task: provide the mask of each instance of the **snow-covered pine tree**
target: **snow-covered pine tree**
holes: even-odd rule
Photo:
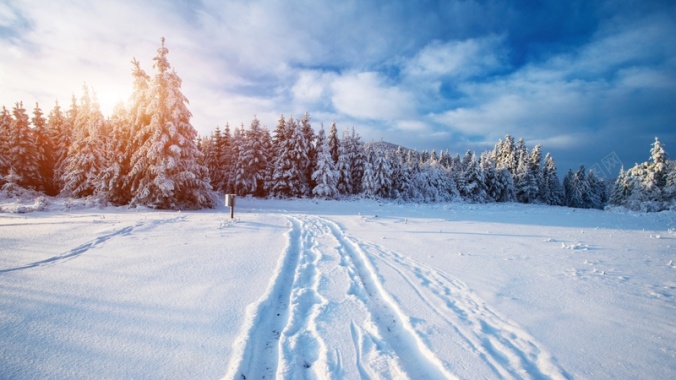
[[[588,208],[603,209],[607,201],[606,190],[606,186],[604,181],[596,176],[592,169],[587,174],[587,180],[589,192],[587,204],[585,205],[587,209]]]
[[[499,169],[503,168],[507,168],[512,176],[514,177],[516,174],[518,166],[518,157],[514,140],[508,133],[505,137],[505,141],[499,140],[494,149],[494,155],[496,159],[496,168]]]
[[[559,180],[555,163],[553,158],[548,152],[545,157],[545,163],[544,163],[542,179],[543,181],[542,186],[540,189],[540,197],[546,204],[553,205],[562,205],[564,197],[563,188]]]
[[[442,166],[447,169],[451,167],[451,159],[452,161],[450,154],[448,150],[447,150],[440,152],[440,157],[439,161]]]
[[[364,168],[366,160],[366,156],[365,147],[358,133],[356,133],[353,126],[349,138],[349,143],[345,143],[346,148],[349,152],[350,159],[350,163],[352,194],[358,194],[362,192],[362,180],[364,176]]]
[[[76,117],[73,124],[72,139],[65,162],[65,167],[61,179],[63,185],[62,194],[71,197],[80,198],[94,195],[99,186],[99,178],[105,162],[105,148],[101,134],[104,129],[105,120],[96,101],[91,98],[87,87],[85,84]]]
[[[235,128],[231,140],[231,164],[229,170],[227,174],[227,181],[225,187],[225,193],[231,194],[236,192],[236,170],[235,166],[239,156],[242,152],[245,138],[245,132],[243,122],[239,128]]]
[[[222,190],[221,187],[224,175],[219,156],[219,145],[223,138],[219,125],[215,129],[208,138],[203,139],[201,144],[200,151],[203,153],[202,164],[208,168],[210,181],[213,190],[217,191]]]
[[[117,104],[112,115],[108,121],[108,136],[102,135],[104,150],[104,164],[98,180],[98,187],[96,190],[97,195],[105,202],[109,202],[115,205],[124,205],[128,204],[131,198],[131,194],[127,185],[127,180],[126,176],[129,171],[130,159],[130,155],[127,149],[130,145],[131,133],[129,121],[129,113],[123,104]]]
[[[666,186],[666,179],[668,172],[668,164],[669,160],[668,156],[657,136],[655,140],[652,146],[651,151],[650,163],[648,168],[653,174],[654,183],[657,188],[662,189]]]
[[[388,151],[381,149],[375,149],[375,152],[373,166],[373,172],[375,187],[374,195],[375,195],[381,198],[387,198],[391,195],[392,179],[392,171],[390,155]]]
[[[485,182],[480,165],[473,151],[468,151],[463,159],[463,166],[464,170],[463,173],[463,186],[459,188],[461,196],[471,202],[479,203],[483,203],[487,201],[487,196],[485,188]]]
[[[265,129],[261,128],[259,120],[254,116],[249,129],[245,133],[240,146],[240,151],[235,166],[235,192],[239,195],[252,195],[257,197],[261,197],[265,195],[265,182],[268,168],[266,143],[269,139],[269,132]]]
[[[496,202],[500,197],[503,191],[503,184],[498,181],[496,165],[495,160],[492,154],[488,152],[483,152],[480,158],[480,167],[483,172],[487,198],[487,202]]]
[[[531,152],[530,159],[530,170],[531,174],[535,179],[535,184],[537,188],[537,193],[533,195],[535,200],[533,202],[542,203],[546,202],[542,196],[542,188],[544,183],[542,163],[542,158],[541,145],[537,144]]]
[[[539,190],[531,158],[524,144],[522,143],[523,139],[520,139],[517,149],[519,156],[517,172],[515,177],[515,181],[517,200],[522,203],[533,203],[538,201]]]
[[[39,166],[39,156],[36,147],[36,143],[34,135],[29,123],[29,117],[24,108],[22,102],[17,102],[12,111],[13,117],[10,125],[8,137],[7,152],[9,167],[12,168],[18,177],[16,184],[24,188],[28,188],[36,190],[41,190],[41,184]]]
[[[53,196],[58,194],[58,190],[54,185],[53,177],[54,169],[53,145],[44,114],[38,103],[36,103],[31,120],[33,127],[33,132],[35,139],[38,158],[38,165],[40,176],[40,188],[45,194]]]
[[[331,157],[334,161],[334,164],[337,164],[339,156],[340,142],[338,137],[338,133],[335,121],[332,121],[330,127],[328,137],[328,141],[330,152]]]
[[[297,149],[300,155],[299,162],[302,171],[305,175],[304,177],[303,196],[310,196],[314,184],[312,177],[317,158],[317,149],[315,146],[315,134],[310,122],[310,115],[306,112],[301,120],[300,127],[300,136],[295,140],[297,144]]]
[[[151,120],[137,132],[142,136],[137,141],[139,148],[132,156],[131,174],[132,206],[143,205],[153,208],[192,208],[214,207],[214,202],[211,193],[207,168],[199,164],[201,154],[196,145],[197,132],[190,123],[191,114],[187,107],[188,101],[181,91],[181,79],[171,67],[167,58],[168,51],[162,37],[161,44],[154,59],[156,72],[148,88],[148,101],[146,112]]]
[[[308,194],[307,187],[307,180],[305,176],[304,167],[300,165],[302,160],[307,160],[307,152],[300,149],[304,144],[296,141],[302,139],[301,129],[293,118],[290,116],[283,126],[283,139],[278,136],[279,125],[275,132],[275,143],[277,150],[272,177],[272,195],[279,197],[301,197]]]
[[[425,187],[428,181],[427,180],[426,175],[423,171],[423,165],[421,161],[421,153],[414,150],[410,150],[405,153],[405,164],[403,165],[404,171],[402,171],[404,177],[404,182],[401,186],[401,191],[404,200],[414,202],[425,202]]]
[[[339,144],[338,158],[336,166],[336,170],[338,174],[337,188],[340,194],[346,195],[353,194],[352,178],[350,165],[353,160],[353,153],[350,147],[350,138],[346,129],[343,134],[343,138]],[[321,143],[318,135],[317,144]],[[323,127],[319,132],[323,132]],[[321,139],[322,143],[323,145],[323,139]]]
[[[396,150],[390,152],[391,180],[391,184],[389,198],[396,200],[402,200],[406,198],[406,194],[408,183],[408,179],[406,178],[405,159],[403,150],[400,145]]]
[[[665,187],[663,192],[665,201],[664,209],[669,209],[673,210],[676,209],[676,160],[671,160],[668,164],[668,171],[667,173]]]
[[[336,169],[331,153],[330,139],[322,139],[322,145],[318,149],[317,162],[315,170],[312,176],[313,181],[316,184],[312,191],[313,195],[320,198],[329,199],[335,198],[339,193],[337,185],[339,174]],[[320,130],[320,134],[324,134],[323,125]]]
[[[229,180],[230,174],[232,172],[234,164],[234,159],[233,138],[232,138],[229,124],[226,122],[225,126],[220,138],[215,141],[217,153],[217,162],[219,166],[217,169],[219,177],[219,181],[216,184],[215,190],[222,191],[228,193],[227,188]]]
[[[62,188],[61,178],[65,169],[65,162],[70,144],[72,128],[72,120],[62,112],[57,101],[51,112],[49,113],[47,123],[49,136],[52,142],[53,158],[53,170],[51,187],[53,188],[55,193],[59,193]],[[77,107],[76,103],[74,106]]]
[[[627,181],[627,174],[622,166],[618,176],[614,182],[609,201],[609,204],[619,206],[624,205],[630,194],[631,190]]]
[[[9,135],[11,131],[12,117],[9,111],[3,106],[0,112],[0,186],[4,185],[4,176],[8,175],[10,168],[10,161],[8,153],[9,151]]]
[[[364,162],[363,171],[363,178],[361,182],[362,186],[362,193],[364,197],[369,198],[374,198],[376,194],[377,188],[374,169],[375,156],[376,154],[372,146],[368,146],[365,151],[366,158]]]

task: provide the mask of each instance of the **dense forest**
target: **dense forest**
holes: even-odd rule
[[[46,117],[37,103],[30,117],[20,101],[10,111],[3,106],[0,116],[0,186],[6,195],[18,188],[31,189],[48,195],[78,198],[92,197],[102,204],[141,206],[164,209],[191,209],[215,207],[215,192],[262,197],[311,197],[335,199],[353,196],[390,199],[406,202],[442,202],[460,200],[479,203],[492,202],[538,203],[583,208],[602,208],[608,203],[651,212],[675,207],[675,167],[656,138],[649,161],[622,172],[608,195],[606,183],[583,167],[567,173],[561,184],[553,157],[543,153],[540,144],[528,149],[523,139],[516,141],[509,135],[497,143],[492,151],[451,155],[448,151],[417,151],[382,143],[364,143],[354,128],[339,133],[335,122],[325,131],[324,125],[314,128],[308,113],[298,118],[281,116],[272,133],[255,116],[247,129],[242,125],[232,131],[227,123],[222,132],[218,126],[209,136],[199,137],[192,125],[188,101],[181,91],[181,80],[169,63],[163,39],[154,61],[155,75],[147,74],[136,60],[132,61],[133,92],[127,105],[119,104],[109,118],[103,117],[94,94],[86,85],[79,100],[74,97],[66,111],[57,103]]]

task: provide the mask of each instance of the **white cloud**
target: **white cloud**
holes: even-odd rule
[[[493,36],[484,38],[442,42],[437,40],[432,42],[419,51],[414,57],[405,64],[405,73],[413,78],[424,79],[443,77],[465,78],[477,75],[486,75],[504,66],[504,55],[502,45],[503,39]]]
[[[415,110],[413,96],[397,86],[387,84],[385,78],[374,72],[360,72],[347,74],[336,78],[331,85],[333,103],[337,111],[356,118],[383,120],[390,120],[411,117]]]

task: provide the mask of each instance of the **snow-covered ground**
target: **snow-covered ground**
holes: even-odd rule
[[[239,199],[233,223],[226,208],[196,212],[175,212],[105,208],[92,208],[64,211],[60,205],[39,205],[47,211],[22,214],[0,213],[0,378],[197,378],[201,379],[322,378],[464,378],[557,378],[676,379],[676,213],[642,214],[514,204],[397,205],[368,201],[294,201]]]

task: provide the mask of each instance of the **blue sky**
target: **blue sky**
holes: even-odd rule
[[[280,114],[298,116],[308,110],[315,126],[335,120],[340,130],[354,127],[366,141],[383,140],[418,149],[445,149],[462,154],[469,148],[480,152],[490,148],[506,134],[525,138],[529,146],[539,143],[556,158],[561,173],[585,163],[614,175],[619,165],[602,165],[618,161],[628,167],[648,158],[651,143],[657,135],[676,158],[676,4],[672,1],[530,1],[316,1],[46,1],[0,1],[0,104],[9,107],[21,99],[30,111],[36,101],[48,112],[57,100],[67,107],[73,93],[79,98],[83,82],[94,88],[105,114],[119,101],[126,101],[131,91],[131,59],[136,57],[147,71],[152,71],[153,58],[161,37],[166,36],[170,62],[183,80],[183,91],[189,100],[193,126],[202,134],[209,134],[216,126],[249,124],[254,114],[272,130]]]

